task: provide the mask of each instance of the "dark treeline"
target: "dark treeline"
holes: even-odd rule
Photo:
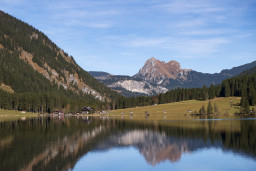
[[[4,109],[23,110],[34,112],[51,112],[55,110],[62,110],[66,112],[77,112],[85,106],[91,106],[96,109],[103,109],[108,108],[108,103],[97,100],[93,95],[85,94],[81,92],[79,93],[66,89],[62,86],[57,85],[56,83],[52,82],[39,73],[34,71],[33,68],[23,61],[18,57],[18,53],[14,53],[10,54],[6,49],[0,49],[0,86],[4,83],[6,85],[10,85],[14,92],[14,93],[4,91],[0,88],[0,108]],[[7,73],[9,74],[2,74]]]
[[[0,50],[5,49],[11,54],[5,53],[0,55],[5,61],[9,60],[9,56],[13,55],[19,58],[22,50],[23,50],[33,55],[32,61],[37,64],[41,67],[48,71],[49,75],[53,74],[52,73],[45,64],[46,64],[53,69],[59,74],[58,77],[59,80],[64,79],[64,82],[67,82],[64,71],[68,71],[71,75],[77,73],[82,80],[90,87],[92,87],[101,94],[105,94],[109,96],[117,96],[117,94],[107,87],[98,81],[87,72],[86,72],[77,64],[72,56],[70,56],[61,49],[44,34],[38,30],[31,26],[5,13],[0,10]],[[9,73],[11,68],[6,68],[9,69],[7,72],[0,72],[0,78],[2,73]],[[18,63],[11,63],[15,66]],[[63,52],[63,55],[60,53]]]
[[[94,78],[77,65],[72,56],[70,56],[57,47],[49,38],[39,31],[25,23],[0,11],[0,108],[5,109],[24,110],[34,112],[51,112],[55,110],[61,110],[65,112],[78,112],[83,106],[90,106],[96,109],[117,109],[175,102],[186,100],[199,99],[204,100],[216,97],[242,96],[241,104],[248,112],[248,105],[256,105],[256,81],[255,74],[249,75],[243,75],[223,81],[221,85],[211,85],[210,87],[196,88],[180,88],[168,91],[167,93],[149,97],[134,97],[126,98],[112,91]],[[82,93],[77,84],[70,84],[70,88],[66,89],[59,83],[67,84],[69,80],[67,80],[65,74],[66,72],[79,75],[79,79],[83,80],[87,85],[95,90],[105,97],[105,101],[98,101],[93,95]],[[53,74],[47,65],[58,73],[56,79],[51,81],[41,74],[33,69],[29,63],[19,58],[24,50],[32,55],[32,61],[49,73],[49,75]],[[253,73],[255,69],[251,69],[248,73]],[[65,53],[62,56],[61,52]]]
[[[116,98],[120,95],[108,88],[98,81],[76,64],[74,59],[55,45],[46,35],[29,25],[1,11],[0,12],[0,108],[5,109],[24,110],[34,112],[51,112],[55,110],[61,110],[67,112],[77,112],[85,106],[90,106],[96,109],[109,109],[109,101],[114,98]],[[66,76],[70,74],[78,75],[79,79],[86,83],[87,86],[92,88],[104,97],[106,102],[97,100],[93,95],[83,93],[76,83],[70,83]],[[31,54],[32,61],[47,72],[50,76],[54,74],[53,71],[56,71],[56,79],[48,79],[38,72],[34,70],[30,63],[26,60],[21,59],[22,51]],[[69,85],[69,87],[65,89],[62,85]]]
[[[70,112],[80,112],[83,107],[86,106],[90,106],[97,110],[101,109],[105,109],[109,107],[108,103],[101,102],[97,100],[92,96],[88,95],[78,95],[72,94],[68,95],[57,93],[30,93],[32,92],[24,93],[10,93],[3,91],[0,88],[0,108],[10,110],[23,110],[31,112],[40,113],[50,113],[54,111],[62,111],[67,113]]]
[[[127,147],[127,143],[122,144],[120,143],[114,144],[110,141],[110,137],[120,138],[120,135],[135,131],[145,132],[152,135],[165,136],[166,142],[161,139],[155,139],[154,144],[163,146],[167,144],[178,144],[186,142],[189,151],[192,152],[202,149],[212,147],[230,151],[249,156],[255,160],[256,156],[256,150],[255,146],[256,140],[256,124],[254,120],[230,121],[224,121],[228,125],[232,122],[236,122],[240,127],[239,131],[234,130],[230,131],[222,131],[214,127],[216,121],[196,121],[197,127],[192,128],[185,126],[188,122],[184,121],[179,122],[178,125],[168,124],[155,124],[151,122],[135,122],[124,120],[102,120],[91,118],[88,120],[70,118],[62,120],[57,120],[49,118],[35,118],[22,121],[0,122],[0,140],[7,140],[11,138],[10,144],[1,146],[0,151],[0,157],[1,161],[0,170],[20,170],[36,159],[40,156],[39,162],[34,162],[33,170],[39,170],[43,167],[46,170],[71,170],[78,160],[83,156],[93,151],[101,151],[119,147]],[[152,142],[145,140],[141,145],[148,148],[152,147]],[[100,127],[105,128],[96,134]],[[132,145],[136,148],[137,143]],[[80,149],[78,150],[70,150],[72,149]],[[45,156],[41,154],[47,154]],[[52,155],[54,153],[57,155]]]
[[[180,101],[196,99],[203,100],[212,99],[216,97],[224,97],[235,96],[242,97],[241,106],[248,109],[247,106],[256,104],[256,74],[251,75],[245,75],[232,78],[223,81],[221,85],[217,85],[208,87],[204,86],[203,88],[194,88],[188,89],[184,88],[180,88],[173,90],[171,90],[166,93],[155,96],[147,97],[146,96],[126,98],[122,96],[120,98],[116,99],[111,102],[111,109],[119,109],[140,106],[144,106],[156,104],[160,104],[176,102]],[[22,92],[9,93],[0,89],[0,108],[6,109],[23,110],[34,112],[47,112],[49,113],[55,110],[62,110],[65,112],[78,112],[82,107],[86,105],[91,106],[97,110],[102,109],[110,109],[109,103],[105,102],[101,102],[90,95],[82,95],[82,93],[79,95],[71,91],[65,90],[62,86],[52,85],[49,83],[51,88],[47,88],[46,90],[37,90],[30,92],[20,93]],[[248,111],[243,112],[248,113]],[[44,78],[42,75],[42,79]]]
[[[171,90],[165,93],[154,96],[148,97],[136,97],[126,98],[122,97],[114,101],[112,105],[115,109],[130,108],[130,107],[143,106],[156,104],[160,104],[176,102],[195,99],[202,100],[212,99],[216,97],[224,97],[235,96],[242,97],[241,106],[247,103],[252,106],[256,104],[256,73],[249,75],[242,75],[225,80],[219,85],[212,85],[209,87],[204,86],[203,88],[180,88],[173,90]]]

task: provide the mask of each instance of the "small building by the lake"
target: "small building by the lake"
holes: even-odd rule
[[[82,110],[82,114],[93,114],[95,110],[94,108],[87,106],[88,107],[83,107]]]

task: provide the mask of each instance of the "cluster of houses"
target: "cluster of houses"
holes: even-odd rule
[[[91,107],[87,106],[88,107],[83,107],[79,112],[73,113],[69,113],[67,114],[62,111],[54,111],[49,115],[54,116],[65,116],[63,115],[68,116],[70,116],[82,114],[93,114],[95,113],[95,109]]]
[[[60,116],[60,117],[64,116],[62,117],[67,116],[74,116],[86,114],[96,114],[94,113],[101,114],[107,114],[108,112],[104,110],[98,111],[97,111],[93,108],[89,106],[85,107],[83,107],[79,112],[71,113],[63,113],[65,112],[58,110],[57,112],[57,110],[50,113],[50,116],[55,117]]]

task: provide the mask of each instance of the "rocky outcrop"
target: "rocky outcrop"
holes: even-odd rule
[[[167,63],[158,60],[153,57],[146,61],[144,65],[134,77],[134,78],[138,78],[149,82],[151,83],[155,83],[159,85],[161,85],[164,81],[169,79],[176,80],[187,80],[187,76],[191,70],[187,69],[182,69],[179,63],[173,60]]]
[[[158,85],[154,85],[149,83],[146,81],[140,79],[136,79],[132,77],[128,76],[124,76],[114,75],[104,72],[97,72],[93,71],[88,73],[90,73],[90,74],[107,86],[112,89],[117,91],[122,94],[126,96],[146,95],[153,95],[161,93],[164,93],[168,91],[168,89],[164,87]]]
[[[256,66],[256,61],[230,69],[221,71],[220,73],[216,73],[212,74],[198,72],[190,69],[182,69],[180,63],[173,60],[168,62],[160,61],[152,57],[145,62],[144,66],[140,69],[138,73],[131,77],[129,76],[122,76],[112,75],[108,73],[104,72],[88,72],[93,76],[104,84],[113,89],[116,90],[122,94],[127,96],[142,95],[153,95],[161,93],[165,93],[168,89],[183,88],[192,88],[203,87],[204,85],[209,86],[212,84],[219,84],[225,79],[238,75],[242,72]]]
[[[152,95],[162,93],[164,93],[168,91],[169,90],[164,87],[158,86],[153,86],[145,81],[127,80],[122,80],[124,81],[119,81],[114,83],[110,85],[108,85],[108,87],[113,88],[120,87],[132,92],[143,93],[148,95]]]
[[[93,95],[95,98],[100,100],[103,101],[105,100],[105,97],[90,87],[80,78],[79,77],[78,73],[72,74],[67,70],[64,70],[64,77],[60,76],[60,73],[59,73],[48,65],[46,62],[44,65],[44,67],[40,67],[37,63],[33,61],[33,56],[32,54],[25,51],[21,48],[20,49],[20,55],[19,57],[30,65],[34,70],[38,72],[51,81],[56,83],[60,86],[62,86],[66,89],[69,89],[73,91],[77,91],[77,89],[83,92],[84,93]],[[63,53],[63,51],[59,51],[62,56],[66,61],[71,63],[71,61]]]

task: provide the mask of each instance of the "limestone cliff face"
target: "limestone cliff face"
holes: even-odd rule
[[[160,93],[164,93],[168,91],[168,89],[164,87],[159,85],[151,84],[148,82],[141,79],[136,79],[132,77],[128,76],[123,76],[113,75],[108,73],[102,72],[89,72],[90,74],[107,86],[112,89],[117,91],[122,94],[126,96],[147,95],[155,95]]]
[[[144,65],[134,77],[137,78],[139,78],[152,83],[156,83],[159,85],[163,83],[166,80],[172,79],[173,80],[187,80],[187,77],[188,73],[192,70],[186,69],[182,69],[179,63],[175,61],[170,61],[167,63],[158,60],[153,57],[146,61]]]

